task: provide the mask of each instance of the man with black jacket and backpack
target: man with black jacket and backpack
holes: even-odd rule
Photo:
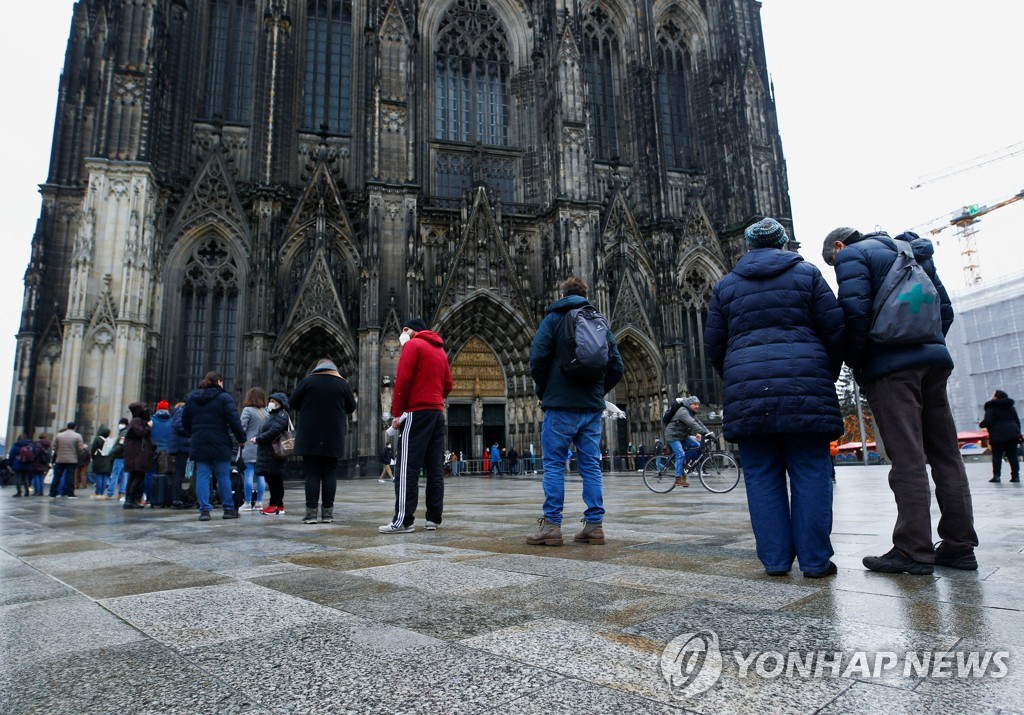
[[[864,235],[852,228],[838,227],[825,238],[822,256],[826,263],[835,267],[838,284],[838,299],[844,313],[848,345],[846,360],[867,397],[892,465],[888,479],[899,511],[893,533],[893,548],[884,555],[864,557],[863,563],[869,570],[889,573],[932,574],[936,565],[968,570],[979,568],[973,551],[979,541],[973,525],[972,500],[945,388],[954,363],[944,341],[954,317],[951,302],[932,264],[933,243],[910,232],[897,236],[895,241],[882,231]],[[887,297],[879,298],[883,284],[890,284],[890,270],[900,257],[899,240],[909,243],[918,267],[922,267],[934,286],[934,294],[925,295],[919,286],[896,295],[914,315],[934,311],[937,294],[939,315],[931,334],[911,341],[895,342],[876,334],[874,324]],[[930,514],[930,489],[926,463],[930,465],[941,515],[937,528],[941,543],[933,547]]]
[[[600,444],[605,397],[623,377],[624,367],[614,338],[604,317],[597,313],[586,299],[588,287],[582,279],[573,276],[559,285],[560,298],[551,305],[532,342],[530,355],[531,371],[544,415],[542,430],[544,477],[542,482],[545,498],[538,531],[526,538],[528,544],[555,546],[563,544],[561,526],[565,487],[564,479],[570,447],[574,445],[579,470],[583,483],[583,498],[587,508],[584,514],[584,528],[573,537],[577,543],[604,544],[603,521],[604,516]],[[586,365],[584,370],[574,370],[576,363],[582,363],[580,347],[594,334],[602,335],[603,360],[603,367]],[[601,331],[581,335],[576,319],[576,348],[570,344],[566,321],[573,321],[589,310],[589,317]]]

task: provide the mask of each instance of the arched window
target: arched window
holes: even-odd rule
[[[722,404],[723,400],[721,382],[714,371],[712,363],[705,350],[704,343],[704,328],[706,324],[708,303],[714,282],[707,274],[699,270],[691,270],[686,275],[682,297],[683,304],[682,323],[683,340],[685,345],[686,379],[688,389],[708,404]]]
[[[305,43],[306,48],[304,106],[303,111],[303,126],[308,129],[319,130],[322,123],[327,125],[329,132],[336,134],[348,134],[351,130],[352,18],[351,0],[312,0],[307,6]]]
[[[595,7],[584,22],[584,56],[589,105],[591,110],[596,160],[609,161],[618,154],[616,104],[617,90],[619,86],[619,69],[621,60],[617,34],[608,15],[599,7]]]
[[[659,30],[657,51],[659,109],[663,142],[663,149],[667,167],[676,170],[693,168],[693,155],[687,93],[686,64],[686,51],[682,29],[674,19],[670,19]]]
[[[248,122],[250,118],[255,42],[258,32],[256,21],[255,0],[211,0],[209,8],[209,21],[206,66],[206,84],[205,111],[208,118],[218,114],[227,122]]]
[[[236,373],[239,289],[238,268],[218,237],[211,237],[196,246],[186,264],[182,290],[182,301],[180,330],[181,346],[178,358],[177,395],[183,395],[193,388],[207,371],[214,370],[220,372],[229,388]]]
[[[474,142],[490,145],[507,145],[509,140],[509,83],[511,68],[505,28],[485,0],[456,0],[446,12],[439,29],[435,59],[435,138],[449,141]]]

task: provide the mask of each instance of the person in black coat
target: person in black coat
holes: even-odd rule
[[[813,579],[837,573],[831,560],[832,490],[829,442],[843,434],[843,423],[835,387],[843,361],[844,323],[840,306],[818,269],[794,252],[780,250],[789,241],[783,226],[768,217],[745,230],[748,250],[732,271],[714,286],[705,332],[705,344],[711,361],[724,380],[724,435],[740,446],[749,510],[758,556],[770,576],[789,573],[795,556],[804,575]]]
[[[129,410],[132,416],[125,434],[124,449],[124,471],[129,474],[123,507],[125,509],[143,509],[142,501],[146,474],[155,468],[155,449],[151,436],[151,428],[149,422],[149,410],[144,402],[134,402],[129,405]]]
[[[210,520],[210,486],[212,477],[217,478],[217,486],[223,507],[223,519],[238,518],[238,512],[234,507],[230,477],[231,462],[238,447],[245,442],[245,433],[241,425],[238,411],[232,396],[224,390],[222,377],[217,372],[208,372],[196,390],[189,395],[183,408],[182,428],[191,438],[188,456],[195,462],[196,488],[200,509],[200,521]]]
[[[347,380],[341,376],[335,364],[323,357],[310,374],[303,379],[294,390],[289,400],[291,408],[299,412],[296,430],[295,454],[302,457],[305,482],[306,513],[302,523],[316,523],[319,505],[321,523],[333,522],[333,509],[336,490],[336,469],[338,460],[343,457],[347,427],[347,416],[355,411],[356,406],[353,391]]]
[[[1017,448],[1022,439],[1020,420],[1014,406],[1014,400],[1009,398],[1006,392],[996,389],[992,399],[984,404],[985,416],[978,426],[988,430],[992,456],[993,478],[989,481],[997,483],[1001,481],[1001,464],[1004,457],[1009,461],[1011,472],[1011,482],[1020,482]]]
[[[288,415],[289,401],[285,393],[275,392],[270,396],[267,407],[268,417],[261,424],[258,432],[250,441],[257,446],[255,472],[266,477],[270,495],[268,506],[262,509],[261,513],[270,515],[285,514],[283,503],[285,466],[287,459],[278,458],[273,449],[273,444],[289,427],[290,420]]]

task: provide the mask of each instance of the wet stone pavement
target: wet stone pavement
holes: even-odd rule
[[[767,577],[756,559],[743,490],[716,496],[695,485],[663,495],[648,492],[637,473],[606,475],[606,545],[573,545],[582,507],[578,477],[568,485],[564,547],[531,547],[523,541],[538,517],[542,494],[536,479],[448,479],[444,522],[437,531],[378,535],[392,508],[393,488],[371,479],[340,483],[333,525],[303,525],[299,484],[289,485],[284,517],[244,512],[240,520],[199,522],[195,513],[166,510],[124,511],[114,502],[12,497],[12,486],[0,491],[0,713],[664,713],[1024,712],[1024,540],[1020,524],[1024,493],[1020,484],[988,484],[989,465],[969,464],[981,545],[977,573],[938,568],[932,577],[866,573],[860,558],[888,550],[895,510],[883,467],[841,467],[835,492],[834,544],[839,572],[835,578]],[[972,656],[986,660],[968,676]]]

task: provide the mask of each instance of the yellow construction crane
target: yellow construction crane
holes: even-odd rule
[[[976,224],[980,221],[980,217],[1000,208],[1024,199],[1024,189],[1016,194],[989,204],[972,204],[963,206],[960,210],[926,223],[916,228],[924,228],[930,235],[937,235],[951,226],[957,227],[956,233],[962,259],[965,284],[969,289],[983,282],[977,257]],[[944,221],[942,225],[935,226],[938,221]]]

